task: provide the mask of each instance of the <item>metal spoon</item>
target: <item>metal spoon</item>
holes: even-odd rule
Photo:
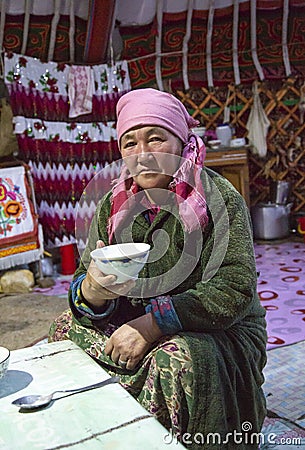
[[[87,386],[79,388],[67,390],[58,390],[48,395],[27,395],[23,397],[17,399],[12,402],[12,404],[20,408],[25,409],[33,409],[40,408],[46,406],[51,403],[52,400],[57,400],[64,397],[89,390],[99,388],[107,385],[113,383],[119,382],[119,377],[111,377],[101,382]],[[68,393],[68,395],[53,399],[54,393]]]

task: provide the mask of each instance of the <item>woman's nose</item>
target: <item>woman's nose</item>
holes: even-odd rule
[[[142,147],[140,152],[139,152],[137,156],[138,162],[142,162],[149,161],[153,159],[153,156],[151,152],[147,150],[143,147]]]

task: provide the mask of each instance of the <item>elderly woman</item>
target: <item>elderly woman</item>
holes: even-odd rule
[[[265,313],[256,293],[256,271],[250,222],[247,208],[242,197],[225,178],[204,167],[205,148],[201,140],[191,130],[197,124],[177,97],[149,88],[132,91],[122,96],[117,105],[117,136],[123,162],[121,174],[111,190],[99,203],[90,228],[88,243],[73,279],[69,293],[70,310],[57,319],[50,329],[50,340],[71,339],[98,361],[112,375],[119,375],[123,386],[174,435],[190,448],[249,449],[258,447],[257,437],[265,416],[265,400],[261,386],[264,380],[262,371],[266,361],[266,347]],[[115,284],[115,276],[102,274],[90,258],[90,252],[96,247],[129,241],[150,243],[152,251],[137,281]],[[213,435],[214,443],[208,439],[209,432]]]

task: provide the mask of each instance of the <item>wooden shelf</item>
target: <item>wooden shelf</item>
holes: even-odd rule
[[[249,183],[248,154],[246,147],[233,148],[229,147],[222,148],[224,149],[211,150],[207,150],[205,165],[219,173],[229,180],[237,190],[241,193],[249,208],[250,206]]]

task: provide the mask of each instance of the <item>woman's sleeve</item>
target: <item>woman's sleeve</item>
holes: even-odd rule
[[[151,312],[154,314],[157,324],[164,335],[167,334],[174,334],[177,332],[183,330],[182,325],[177,314],[172,300],[172,296],[168,295],[163,295],[150,299],[150,303],[145,308],[146,314]]]
[[[91,259],[90,253],[96,248],[96,244],[97,240],[103,240],[106,246],[108,244],[107,223],[108,214],[110,206],[107,200],[109,196],[105,196],[98,204],[94,215],[90,224],[89,231],[86,235],[77,237],[79,241],[81,240],[86,243],[84,250],[79,249],[80,253],[80,262],[78,267],[75,272],[73,279],[77,278],[81,275],[86,273],[90,263]]]
[[[75,272],[70,287],[68,295],[71,310],[74,316],[82,325],[87,326],[100,321],[104,321],[111,316],[115,309],[117,302],[113,301],[109,302],[103,313],[99,314],[95,314],[91,308],[86,304],[81,291],[81,284],[84,279],[91,260],[90,254],[96,247],[97,240],[103,240],[106,245],[108,244],[108,237],[106,229],[107,225],[107,212],[109,208],[107,202],[107,197],[104,197],[98,204],[89,229],[88,237],[86,246],[84,250],[81,254],[79,266]]]
[[[78,277],[73,279],[70,287],[71,291],[71,295],[70,299],[73,305],[80,315],[80,316],[85,316],[93,321],[99,321],[103,319],[107,318],[114,312],[116,305],[116,300],[111,300],[106,303],[103,313],[95,313],[88,305],[82,293],[81,285],[86,275],[82,274]]]

